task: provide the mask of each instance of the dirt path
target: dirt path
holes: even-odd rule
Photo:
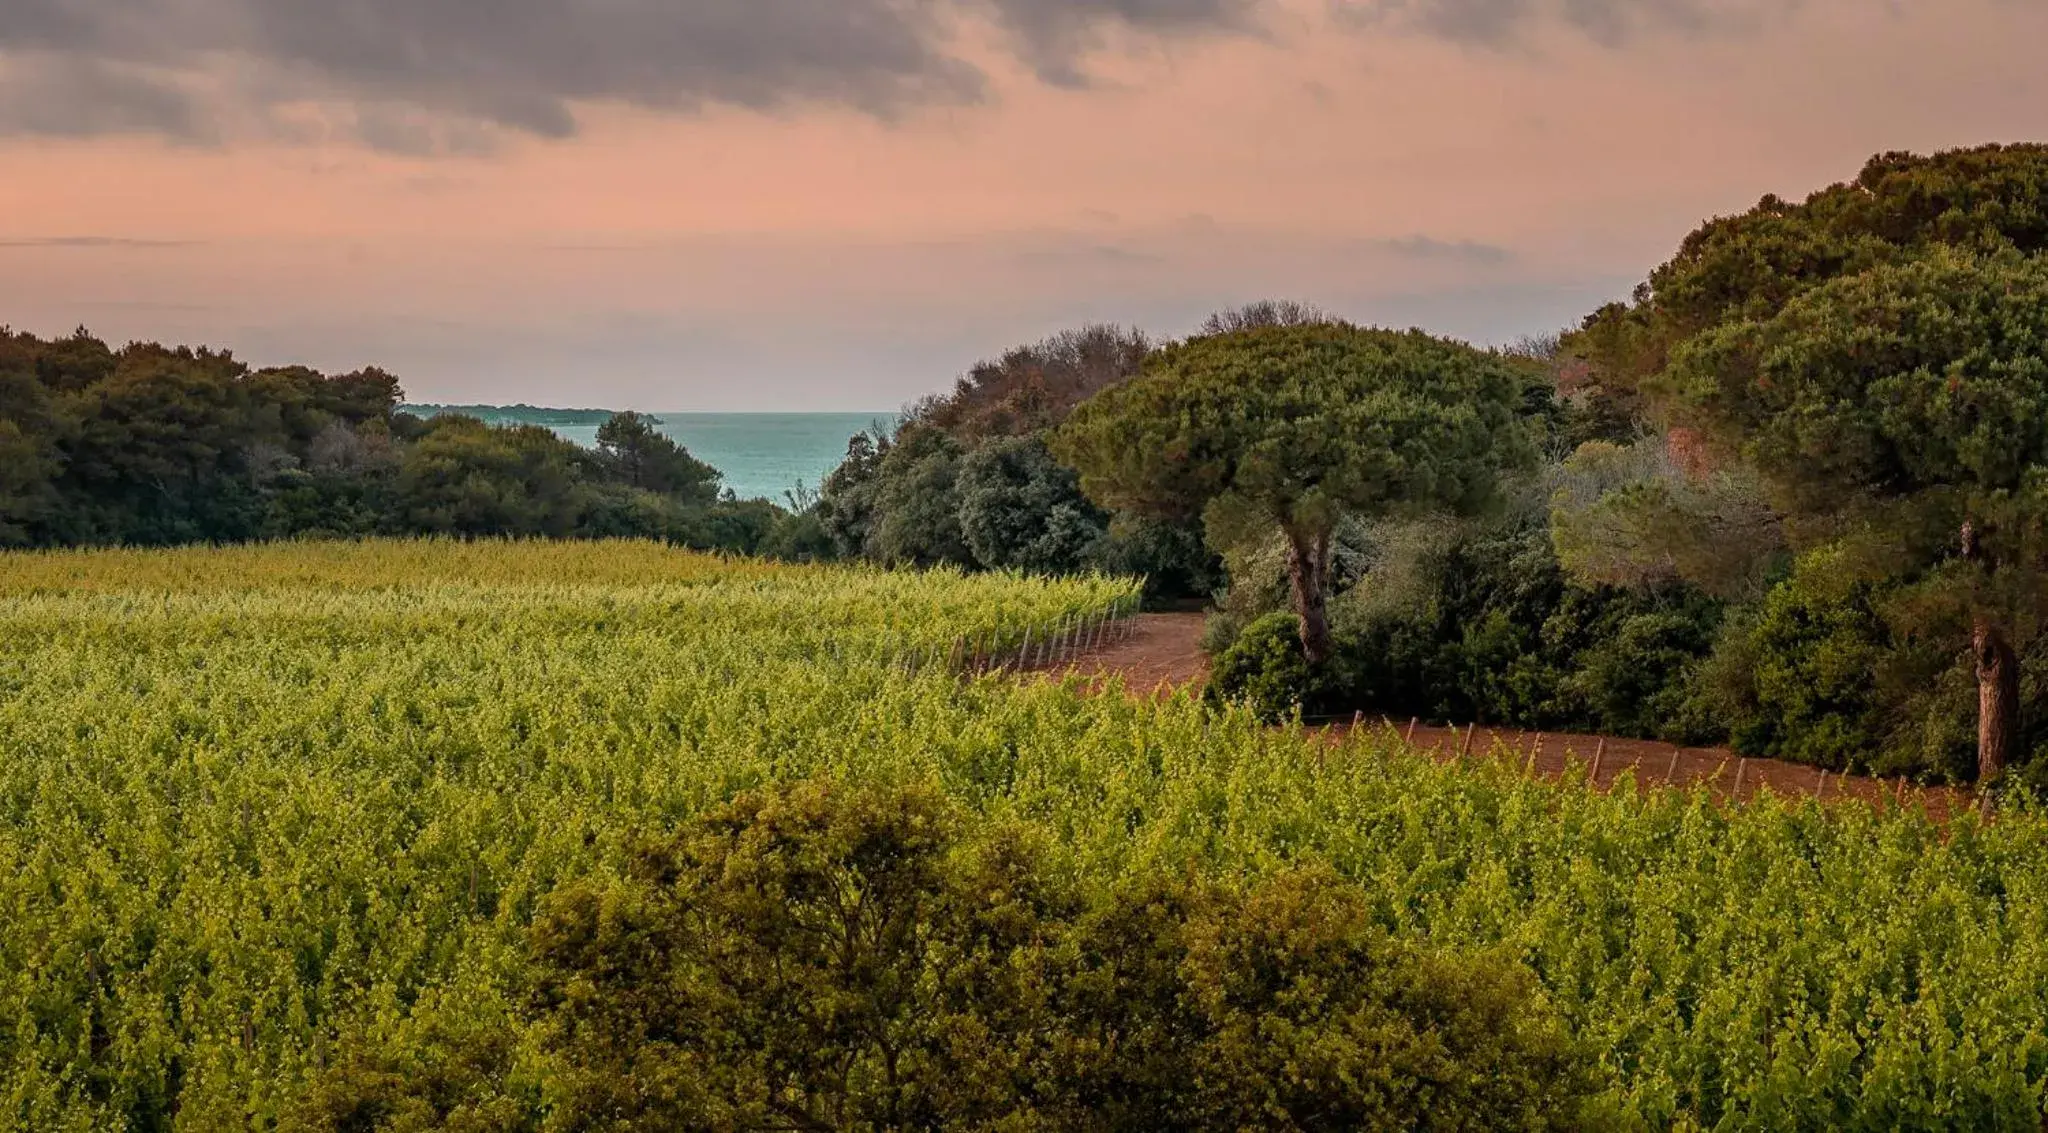
[[[1939,821],[1975,805],[1974,795],[1959,789],[1917,787],[1900,780],[1883,780],[1824,771],[1810,766],[1767,759],[1745,758],[1726,748],[1686,748],[1659,742],[1570,734],[1541,734],[1518,729],[1472,728],[1468,748],[1467,729],[1401,724],[1382,721],[1359,726],[1383,732],[1445,762],[1461,758],[1509,760],[1539,778],[1561,779],[1575,767],[1604,790],[1628,775],[1642,788],[1704,786],[1715,798],[1752,800],[1767,790],[1781,797],[1809,797],[1828,802],[1860,800],[1876,805],[1889,801],[1920,806]],[[1327,730],[1340,735],[1352,726],[1340,723]]]
[[[1201,683],[1207,676],[1207,659],[1200,645],[1205,620],[1202,614],[1163,613],[1139,615],[1130,622],[1125,635],[1067,665],[1046,668],[1042,671],[1074,672],[1084,676],[1121,675],[1129,692],[1144,694]]]
[[[1384,730],[1439,759],[1478,758],[1512,759],[1531,774],[1560,779],[1574,766],[1584,770],[1599,787],[1608,788],[1629,773],[1640,787],[1705,785],[1717,798],[1752,799],[1765,790],[1787,797],[1814,797],[1830,802],[1846,800],[1917,802],[1936,820],[1976,805],[1972,794],[1958,789],[1915,787],[1902,783],[1821,771],[1809,766],[1765,759],[1746,759],[1724,748],[1685,748],[1657,742],[1582,735],[1542,735],[1519,729],[1473,728],[1468,742],[1466,729],[1358,719],[1358,726]],[[1199,683],[1206,678],[1207,660],[1200,647],[1205,618],[1199,613],[1146,614],[1135,619],[1128,634],[1062,668],[1087,676],[1121,674],[1129,691],[1142,694]],[[1341,722],[1326,729],[1335,736],[1348,731],[1353,724]]]

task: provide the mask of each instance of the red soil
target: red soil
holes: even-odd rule
[[[1973,795],[1958,789],[1915,787],[1904,783],[1821,771],[1813,767],[1766,759],[1748,759],[1722,748],[1683,748],[1659,742],[1581,735],[1541,735],[1517,729],[1473,728],[1468,742],[1466,729],[1359,719],[1358,726],[1391,730],[1394,736],[1441,759],[1511,759],[1534,775],[1561,779],[1571,766],[1583,769],[1599,788],[1610,788],[1625,775],[1632,775],[1639,787],[1704,785],[1716,798],[1750,800],[1766,790],[1782,797],[1816,797],[1829,802],[1858,798],[1877,805],[1886,800],[1918,804],[1938,820],[1976,805]],[[1125,634],[1057,670],[1089,676],[1122,675],[1127,690],[1143,695],[1200,683],[1206,677],[1207,659],[1199,646],[1205,618],[1196,612],[1141,615],[1128,624]],[[1343,722],[1324,729],[1335,736],[1349,730],[1353,723]]]

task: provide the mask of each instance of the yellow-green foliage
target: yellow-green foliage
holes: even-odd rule
[[[809,776],[926,786],[977,816],[1036,832],[1064,872],[1103,886],[1153,868],[1270,873],[1287,864],[1326,865],[1357,884],[1374,920],[1400,937],[1492,952],[1531,968],[1567,1027],[1599,1052],[1613,1110],[1641,1128],[2038,1128],[2048,1063],[2048,821],[2027,812],[1940,829],[1914,817],[1766,803],[1729,815],[1699,796],[1556,790],[1493,767],[1458,769],[1393,755],[1370,736],[1336,746],[1184,699],[1155,702],[997,676],[962,680],[943,664],[963,640],[999,646],[1131,598],[1125,582],[755,567],[633,545],[376,544],[0,557],[0,1127],[45,1130],[267,1127],[292,1115],[335,1052],[497,1035],[516,1047],[534,912],[563,881],[615,875],[634,843],[768,781]]]

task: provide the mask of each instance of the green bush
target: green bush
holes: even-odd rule
[[[1885,613],[1897,588],[1860,580],[1827,548],[1801,557],[1792,572],[1721,636],[1712,659],[1701,666],[1692,694],[1697,713],[1719,719],[1738,752],[1852,772],[1956,783],[1975,777],[1975,682],[1968,658],[1893,628]],[[2041,665],[2030,656],[2022,660],[2030,673]]]
[[[1207,693],[1214,701],[1246,704],[1268,721],[1284,720],[1296,711],[1312,707],[1321,685],[1305,657],[1300,635],[1300,619],[1292,613],[1274,613],[1248,624],[1212,666]]]
[[[1529,972],[1499,959],[1437,955],[1394,940],[1375,921],[1368,895],[1328,871],[1304,869],[1237,885],[1154,874],[1099,893],[1081,890],[1014,829],[969,831],[936,791],[804,782],[746,796],[675,837],[646,846],[627,882],[576,887],[552,898],[532,933],[554,1129],[663,1130],[679,1128],[936,1129],[1584,1129],[1600,1081],[1543,1004]],[[380,1113],[428,1112],[388,1097],[392,1077],[371,1075]],[[439,1089],[447,1075],[428,1075],[421,1088]]]
[[[1695,590],[1674,584],[1636,591],[1576,584],[1564,575],[1541,522],[1509,523],[1460,531],[1403,559],[1384,554],[1356,589],[1333,605],[1340,653],[1321,700],[1330,710],[1362,710],[1372,715],[1493,723],[1556,731],[1581,731],[1702,743],[1726,737],[1691,709],[1693,672],[1710,652],[1724,606]]]

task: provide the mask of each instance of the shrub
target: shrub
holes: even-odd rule
[[[1213,664],[1207,693],[1214,701],[1244,703],[1269,722],[1284,719],[1297,710],[1311,706],[1320,685],[1305,656],[1301,641],[1298,616],[1290,613],[1274,613],[1260,618],[1247,626]]]
[[[1305,869],[1233,885],[1156,874],[1086,893],[1009,828],[969,833],[938,794],[917,788],[849,787],[809,781],[746,796],[679,835],[644,848],[628,882],[570,889],[551,900],[532,934],[556,1128],[1067,1129],[1583,1129],[1600,1082],[1544,1006],[1527,971],[1499,960],[1436,955],[1396,941],[1375,923],[1365,894],[1328,871]]]

